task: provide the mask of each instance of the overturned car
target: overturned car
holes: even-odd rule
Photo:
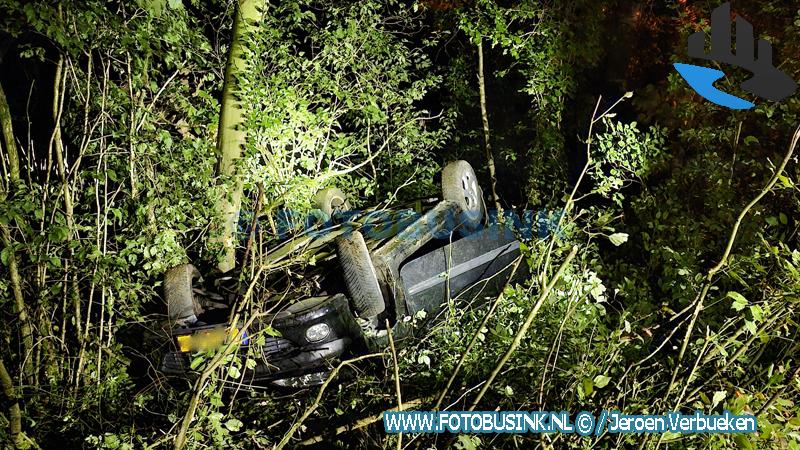
[[[301,238],[313,244],[334,246],[336,258],[329,258],[327,290],[319,295],[297,301],[258,319],[275,331],[259,344],[260,358],[243,372],[239,385],[269,384],[286,387],[302,387],[321,383],[339,359],[366,351],[386,348],[389,330],[398,345],[403,345],[438,319],[452,299],[484,296],[497,293],[515,272],[512,268],[520,252],[520,243],[510,227],[489,218],[474,171],[466,161],[455,161],[444,167],[442,175],[442,200],[422,215],[410,210],[388,212],[384,210],[359,213],[351,212],[346,198],[338,189],[324,189],[316,197],[318,207],[329,221],[328,226],[303,234]],[[229,334],[229,315],[208,312],[229,307],[223,295],[192,289],[200,274],[189,264],[170,269],[165,276],[164,287],[169,316],[173,324],[171,348],[164,356],[161,367],[166,374],[191,376],[190,359],[193,352],[208,350],[222,345]],[[247,333],[241,333],[241,352],[251,344]]]

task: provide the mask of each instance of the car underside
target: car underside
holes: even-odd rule
[[[372,211],[361,215],[348,210],[347,201],[341,191],[323,192],[317,196],[319,208],[326,217],[330,226],[312,230],[292,239],[304,239],[312,244],[336,247],[335,257],[327,261],[328,288],[318,295],[292,302],[260,317],[246,329],[232,333],[244,324],[231,325],[223,294],[211,294],[212,300],[198,295],[192,287],[200,275],[190,264],[171,268],[165,277],[165,294],[171,321],[171,348],[163,357],[161,370],[170,375],[191,377],[194,372],[191,363],[193,353],[217,349],[235,335],[239,349],[254,361],[231,386],[246,388],[266,384],[282,387],[301,387],[322,383],[334,364],[345,357],[387,348],[389,330],[397,346],[405,345],[441,318],[451,301],[461,305],[473,305],[479,300],[498,293],[512,276],[524,273],[524,264],[518,264],[521,246],[512,226],[488,218],[480,189],[471,166],[462,160],[446,165],[443,174],[443,200],[421,215],[408,211]],[[241,293],[235,291],[227,297],[234,302]],[[257,344],[252,338],[256,333],[264,335]],[[206,313],[206,309],[222,309],[214,313]],[[291,240],[275,250],[291,245]]]

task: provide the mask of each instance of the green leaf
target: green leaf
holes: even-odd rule
[[[624,243],[627,242],[629,235],[626,233],[615,233],[611,235],[610,234],[609,239],[614,246],[619,246]]]
[[[741,311],[747,306],[748,302],[746,298],[737,292],[733,291],[729,291],[726,296],[733,299],[732,308],[737,311]]]
[[[462,450],[477,450],[478,446],[481,442],[477,436],[473,436],[465,434],[459,434],[457,440],[455,444],[455,448]]]
[[[714,408],[727,397],[727,392],[723,390],[724,391],[715,391],[715,392],[712,398],[712,404],[711,408],[713,409]]]
[[[754,450],[756,447],[752,443],[746,436],[741,434],[734,435],[734,440],[740,450]]]
[[[103,438],[104,442],[103,444],[103,448],[111,449],[115,449],[119,448],[120,444],[119,438],[115,435],[110,433],[106,433]]]
[[[268,325],[263,328],[263,331],[268,335],[274,337],[282,337],[281,332]],[[262,336],[264,335],[259,335]],[[262,345],[264,344],[259,344]]]
[[[166,4],[166,0],[137,0],[137,4],[144,9],[150,14],[159,18]]]
[[[763,319],[763,309],[758,305],[750,305],[749,309],[753,318],[756,322],[761,322]]]
[[[595,376],[593,381],[594,385],[598,388],[602,388],[606,386],[607,386],[611,379],[611,378],[605,375],[598,375],[596,376]]]
[[[593,385],[594,387],[593,381],[589,378],[584,378],[582,382],[582,385],[585,396],[589,397],[593,391]]]
[[[429,367],[430,367],[431,361],[430,357],[427,355],[420,355],[418,359],[418,363],[420,364],[424,364]]]
[[[49,229],[48,233],[48,237],[51,242],[57,243],[65,241],[68,235],[69,231],[67,227],[55,225]]]
[[[227,420],[224,425],[229,430],[235,432],[240,430],[243,424],[240,420],[233,418],[228,420]]]
[[[192,370],[196,370],[201,366],[205,359],[206,358],[202,355],[195,357],[190,363],[190,369]]]

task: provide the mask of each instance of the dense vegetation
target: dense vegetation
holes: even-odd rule
[[[800,96],[738,112],[719,108],[697,96],[670,67],[686,58],[686,35],[705,28],[716,2],[583,0],[567,2],[319,0],[241,1],[157,0],[72,2],[0,0],[0,307],[1,448],[269,448],[317,443],[322,447],[589,448],[800,448],[800,277],[798,165],[790,144],[800,121]],[[222,353],[199,355],[191,364],[208,376],[200,383],[181,383],[160,373],[158,361],[169,339],[160,282],[166,268],[190,261],[210,274],[238,249],[240,282],[249,288],[239,307],[245,322],[284,298],[300,298],[315,293],[316,255],[300,251],[277,263],[268,251],[286,230],[298,230],[318,189],[335,185],[349,193],[355,206],[409,204],[436,191],[442,165],[463,158],[478,169],[488,206],[539,211],[558,227],[550,237],[523,242],[530,277],[477,309],[450,307],[446,319],[417,344],[351,364],[358,375],[324,390],[232,392],[223,389],[251,360]],[[397,405],[395,366],[403,401],[413,409],[467,409],[478,398],[478,410],[621,410],[635,414],[674,410],[757,414],[758,435],[459,435],[386,436],[378,414]],[[773,43],[776,66],[800,80],[800,10],[789,2],[769,0],[732,5]],[[723,82],[734,95],[747,73],[735,73]],[[258,237],[247,231],[258,221]]]

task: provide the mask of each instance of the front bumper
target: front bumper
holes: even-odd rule
[[[333,296],[312,298],[298,302],[275,314],[267,316],[249,332],[249,344],[240,346],[240,354],[256,361],[255,368],[245,370],[241,378],[229,381],[236,386],[246,387],[257,384],[270,383],[278,386],[295,387],[309,386],[323,382],[332,364],[350,349],[355,344],[362,342],[361,329],[350,311],[347,298],[342,293]],[[191,353],[181,351],[174,347],[164,355],[161,367],[163,372],[190,378],[195,372],[190,368]],[[318,332],[315,341],[311,343],[306,335],[310,327],[323,323],[329,331],[323,338]],[[278,332],[280,336],[265,335],[262,345],[254,345],[260,340],[253,337],[265,331],[267,325]],[[175,335],[195,333],[198,329],[187,328],[173,331]],[[227,327],[221,323],[218,327]]]

